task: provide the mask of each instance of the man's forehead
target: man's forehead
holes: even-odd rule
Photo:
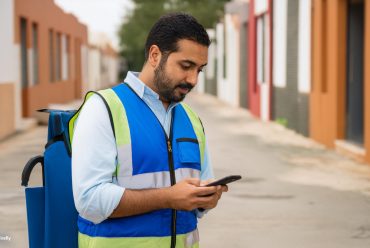
[[[173,53],[177,58],[178,59],[184,62],[188,62],[192,64],[195,64],[199,66],[202,66],[206,64],[208,59],[208,47],[191,40],[187,40],[183,39],[184,40],[179,40],[177,43],[178,49],[177,51]]]

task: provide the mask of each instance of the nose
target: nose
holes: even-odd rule
[[[193,71],[188,72],[187,79],[186,78],[187,83],[190,83],[193,87],[197,84],[198,78],[198,72],[195,70],[191,70]]]

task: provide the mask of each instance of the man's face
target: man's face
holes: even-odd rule
[[[182,101],[197,83],[198,75],[199,73],[207,63],[208,55],[208,48],[205,46],[189,40],[180,40],[178,43],[178,51],[171,53],[167,56],[163,54],[160,63],[154,72],[154,85],[156,88],[161,100],[169,103]]]

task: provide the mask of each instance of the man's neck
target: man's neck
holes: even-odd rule
[[[152,79],[153,77],[144,72],[144,69],[139,75],[139,77],[138,77],[144,84],[155,92],[159,95],[159,99],[160,99],[165,109],[167,110],[170,104],[170,103],[162,99],[162,98],[159,94],[157,89],[154,85],[153,79]]]

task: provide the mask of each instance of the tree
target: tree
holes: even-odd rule
[[[179,11],[191,14],[206,28],[212,28],[224,12],[224,4],[229,0],[155,0],[133,0],[135,7],[126,17],[121,26],[119,32],[121,55],[126,61],[128,70],[140,71],[144,62],[144,50],[146,37],[153,24],[164,14],[171,12],[177,12]]]

